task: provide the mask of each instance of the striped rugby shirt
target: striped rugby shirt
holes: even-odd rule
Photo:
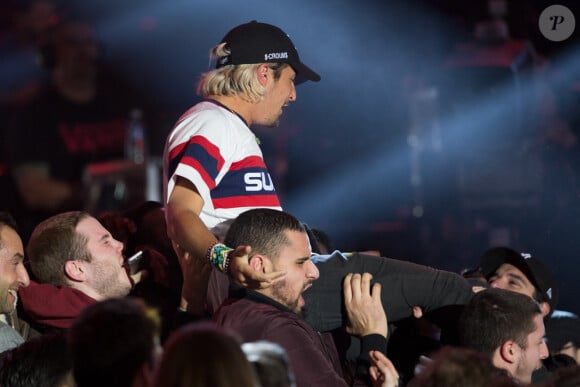
[[[238,215],[252,208],[266,208],[281,209],[279,200],[255,136],[241,117],[216,101],[205,100],[192,107],[180,118],[169,136],[165,146],[163,159],[164,199],[166,203],[174,187],[177,176],[187,179],[194,184],[205,202],[200,217],[204,224],[218,236],[222,236],[229,225]]]

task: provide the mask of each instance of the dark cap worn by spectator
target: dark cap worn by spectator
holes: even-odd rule
[[[508,247],[495,247],[486,251],[480,259],[480,264],[481,270],[486,279],[488,279],[495,274],[496,270],[503,264],[510,264],[519,269],[529,280],[533,284],[537,291],[537,301],[549,303],[551,313],[555,308],[558,297],[558,291],[552,271],[544,262],[528,253],[520,253]]]
[[[229,31],[221,41],[221,43],[226,43],[226,47],[230,50],[230,54],[217,61],[216,68],[231,65],[266,63],[286,63],[290,65],[297,74],[295,84],[303,83],[308,80],[316,82],[320,80],[320,76],[310,68],[301,62],[297,51],[293,43],[287,34],[278,27],[269,24],[252,21],[251,22],[240,25]]]
[[[559,351],[569,343],[571,343],[578,348],[580,348],[580,319],[577,317],[567,316],[565,317],[552,317],[546,321],[546,332],[547,344],[551,351]]]

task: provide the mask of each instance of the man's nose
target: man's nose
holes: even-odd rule
[[[307,277],[313,280],[315,280],[319,278],[319,271],[315,264],[311,261],[308,261],[308,266],[309,264],[307,275]]]
[[[289,100],[292,102],[296,101],[297,97],[297,95],[295,85],[292,85],[292,89]]]
[[[503,287],[501,279],[497,278],[490,282],[489,281],[489,286],[492,288],[503,288]]]
[[[17,279],[19,286],[23,287],[27,287],[30,283],[30,279],[27,271],[24,265],[22,263],[18,268],[18,275]]]
[[[547,346],[548,345],[544,342],[543,342],[540,349],[540,357],[541,359],[545,359],[548,358],[549,352]]]
[[[123,243],[115,239],[114,242],[118,245],[114,247],[116,248],[116,249],[121,252],[123,251],[124,245]]]

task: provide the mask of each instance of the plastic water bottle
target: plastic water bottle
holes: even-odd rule
[[[143,122],[143,115],[141,109],[134,109],[130,111],[129,121],[126,129],[125,148],[125,156],[127,160],[137,164],[141,164],[145,162],[146,152],[145,129]]]

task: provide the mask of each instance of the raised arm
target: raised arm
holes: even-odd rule
[[[354,385],[361,385],[368,384],[371,364],[371,354],[375,352],[386,353],[388,326],[387,317],[381,301],[381,284],[377,283],[371,286],[372,275],[368,273],[347,274],[343,282],[344,304],[348,318],[346,329],[348,333],[361,338],[361,350],[356,362],[356,367],[354,371]]]

